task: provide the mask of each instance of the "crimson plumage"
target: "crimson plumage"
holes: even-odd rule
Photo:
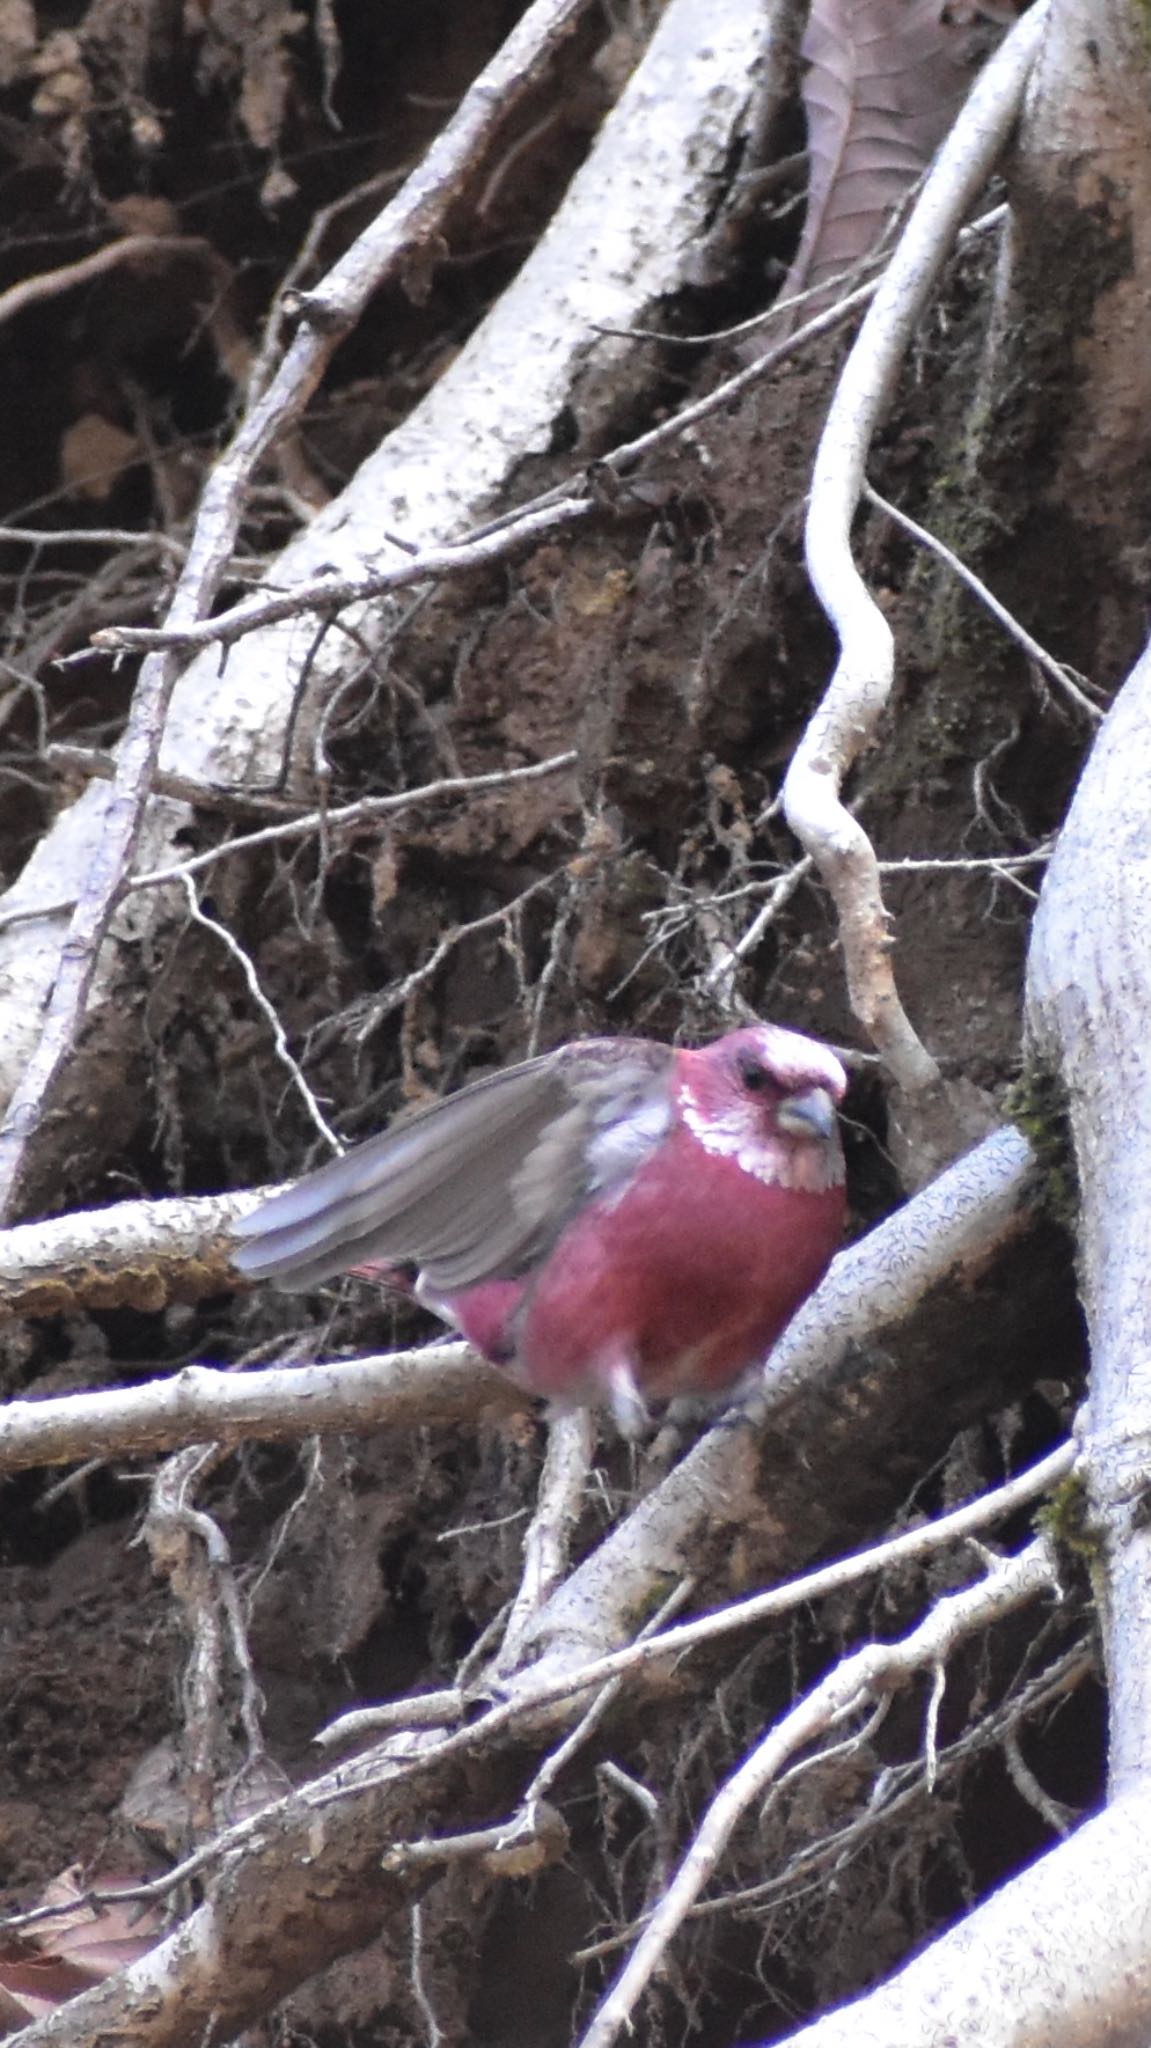
[[[818,1042],[767,1023],[741,1028],[697,1051],[626,1039],[581,1040],[472,1084],[310,1174],[236,1225],[238,1270],[298,1291],[346,1270],[377,1270],[387,1279],[414,1267],[416,1296],[532,1391],[563,1401],[608,1402],[625,1430],[640,1426],[646,1400],[723,1391],[767,1350],[824,1272],[842,1233],[845,1177],[835,1112],[847,1081],[836,1055]]]

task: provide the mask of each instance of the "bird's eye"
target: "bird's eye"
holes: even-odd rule
[[[739,1065],[740,1077],[745,1087],[751,1092],[758,1092],[768,1087],[770,1080],[769,1072],[754,1056],[746,1055],[740,1059]]]

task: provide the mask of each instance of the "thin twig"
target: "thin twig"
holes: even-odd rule
[[[862,496],[926,549],[943,561],[1017,642],[1028,656],[1070,701],[1096,724],[1102,720],[1104,712],[1087,694],[1077,673],[1051,656],[993,594],[985,583],[941,540],[879,494],[865,479],[862,486]]]
[[[609,2048],[632,2015],[671,1941],[714,1871],[740,1818],[772,1781],[791,1755],[923,1668],[937,1667],[964,1639],[1033,1600],[1056,1584],[1054,1562],[1046,1538],[1038,1538],[1017,1556],[1003,1561],[978,1584],[942,1598],[920,1625],[900,1643],[872,1644],[841,1661],[766,1737],[721,1788],[711,1804],[678,1871],[652,1915],[630,1959],[582,2037],[580,2048]]]
[[[249,633],[311,611],[332,617],[340,610],[427,581],[443,581],[454,575],[470,574],[505,560],[515,551],[535,547],[558,531],[588,518],[595,507],[590,499],[580,496],[522,516],[513,529],[464,536],[457,542],[412,549],[390,535],[391,544],[402,550],[400,561],[384,569],[353,576],[324,575],[296,585],[284,593],[259,593],[238,603],[212,618],[156,628],[122,625],[103,627],[91,637],[93,647],[117,650],[176,648],[185,653],[211,644],[230,645]]]
[[[470,776],[442,778],[434,782],[386,796],[369,797],[327,810],[312,810],[233,838],[177,864],[129,876],[124,893],[173,885],[183,886],[187,877],[206,871],[221,859],[324,832],[350,831],[422,803],[485,792],[550,776],[574,765],[578,757],[574,750],[523,767]],[[72,898],[58,902],[22,904],[0,915],[0,929],[23,920],[65,912],[72,907]]]
[[[54,549],[58,546],[81,545],[127,548],[137,551],[155,550],[181,560],[188,554],[186,544],[157,529],[143,530],[89,527],[54,529],[0,525],[0,544],[28,545]]]
[[[7,323],[30,306],[73,290],[125,264],[143,266],[159,257],[175,255],[182,258],[195,257],[213,271],[228,268],[218,250],[206,238],[183,235],[155,235],[143,233],[124,236],[71,263],[26,277],[0,294],[0,326]]]
[[[1074,1810],[1045,1791],[1023,1757],[1020,1745],[1017,1721],[1004,1734],[1002,1745],[1004,1760],[1011,1780],[1020,1795],[1054,1833],[1065,1840],[1077,1817]]]
[[[221,942],[239,967],[253,1001],[270,1027],[275,1055],[288,1074],[313,1124],[334,1155],[340,1156],[345,1148],[326,1120],[315,1096],[290,1048],[284,1027],[275,1008],[261,987],[253,961],[227,928],[204,911],[198,900],[192,878],[186,874],[182,878],[189,916],[194,922]]]
[[[248,819],[262,815],[281,819],[306,815],[307,805],[280,797],[247,792],[243,789],[209,784],[192,777],[158,768],[154,780],[154,792],[203,810],[215,811]],[[64,774],[102,781],[114,781],[117,765],[114,753],[53,741],[41,750],[47,766]]]
[[[424,1979],[423,1964],[423,1915],[421,1902],[415,1899],[410,1906],[410,1931],[411,1937],[410,1976],[413,1999],[424,2023],[428,2048],[438,2048],[444,2037],[429,1996]]]
[[[433,1693],[398,1699],[346,1712],[317,1732],[311,1740],[321,1749],[334,1749],[365,1737],[381,1735],[393,1729],[456,1727],[463,1718],[466,1703],[462,1694],[455,1688],[446,1688]]]

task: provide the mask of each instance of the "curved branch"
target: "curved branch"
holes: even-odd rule
[[[962,218],[993,168],[1016,118],[1046,20],[1047,0],[1041,0],[1020,21],[979,76],[939,156],[874,299],[839,381],[816,457],[806,532],[808,566],[815,589],[840,638],[842,653],[830,687],[804,733],[784,785],[787,820],[823,874],[836,902],[853,1007],[901,1088],[910,1094],[935,1087],[939,1071],[903,1011],[892,968],[890,939],[874,850],[862,827],[845,808],[839,794],[845,775],[869,742],[892,688],[894,651],[891,629],[856,568],[850,542],[851,525],[862,490],[867,452],[927,297],[950,251]]]

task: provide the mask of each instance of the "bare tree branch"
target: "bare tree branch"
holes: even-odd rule
[[[520,1643],[527,1625],[559,1583],[568,1567],[570,1542],[582,1508],[596,1441],[595,1417],[589,1409],[557,1411],[549,1421],[548,1447],[541,1473],[535,1510],[524,1537],[522,1582],[510,1611],[498,1662],[513,1668],[518,1660]]]
[[[1041,1537],[1017,1556],[996,1564],[979,1583],[941,1599],[924,1621],[900,1643],[870,1643],[838,1665],[770,1731],[716,1794],[677,1873],[650,1918],[625,1969],[604,2000],[582,2038],[579,2048],[609,2048],[630,2020],[674,1936],[712,1876],[738,1822],[754,1800],[759,1798],[793,1755],[869,1705],[880,1704],[886,1694],[926,1667],[942,1671],[946,1660],[963,1640],[1057,1586],[1051,1546]]]
[[[380,570],[354,577],[327,574],[298,584],[283,594],[257,594],[236,604],[214,618],[157,628],[126,626],[102,628],[93,637],[93,645],[113,649],[174,649],[186,652],[211,645],[229,646],[254,631],[314,612],[330,614],[418,584],[471,573],[509,559],[582,522],[595,510],[594,500],[585,496],[565,496],[537,510],[530,509],[494,530],[463,537],[456,543],[401,551],[399,561]]]
[[[259,1202],[259,1193],[131,1201],[74,1213],[0,1231],[0,1317],[57,1315],[83,1308],[128,1306],[154,1311],[172,1300],[197,1300],[238,1285],[229,1263],[231,1224]]]
[[[992,170],[1018,113],[1046,18],[1046,0],[1041,0],[1018,23],[980,75],[935,163],[879,287],[838,385],[815,461],[807,525],[808,567],[817,592],[842,641],[837,671],[793,758],[784,786],[787,819],[817,864],[835,898],[853,1008],[885,1059],[896,1082],[907,1095],[936,1090],[939,1070],[910,1025],[897,992],[891,962],[891,943],[873,848],[866,834],[839,799],[841,782],[869,740],[891,690],[894,654],[891,629],[860,577],[851,551],[850,530],[863,486],[867,451],[914,330],[968,207]]]
[[[561,1720],[570,1718],[579,1694],[615,1685],[627,1666],[622,1660],[557,1671],[554,1660],[525,1673],[521,1693],[453,1733],[366,1755],[235,1826],[197,1854],[197,1869],[209,1861],[221,1868],[214,1894],[179,1932],[122,1975],[72,2003],[28,2034],[28,2043],[82,2043],[130,2016],[146,2048],[183,2048],[186,2024],[201,2025],[205,2042],[216,2042],[329,1957],[361,1943],[397,1895],[382,1885],[378,1842],[423,1839],[457,1796],[456,1767],[463,1758],[487,1754],[513,1728],[555,1726],[547,1705],[567,1704]],[[945,1602],[909,1643],[860,1653],[873,1659],[862,1679],[855,1660],[835,1673],[845,1700],[859,1697],[860,1683],[879,1679],[878,1658],[904,1659],[909,1669],[947,1646],[974,1602],[985,1610],[988,1586],[1000,1607],[1041,1589],[1050,1579],[1029,1553],[994,1570],[990,1580]],[[264,1930],[258,1963],[237,1964],[251,1949],[257,1928]],[[778,1736],[785,1745],[800,1732],[789,1720]],[[303,1884],[291,1875],[302,1866],[308,1874]],[[401,1852],[394,1862],[406,1871],[409,1859]],[[801,1598],[806,1587],[799,1581],[791,1595]]]
[[[0,1412],[0,1470],[64,1462],[100,1453],[121,1454],[263,1435],[281,1439],[375,1425],[380,1419],[452,1419],[493,1403],[510,1410],[526,1402],[505,1377],[461,1345],[451,1343],[371,1360],[233,1374],[198,1365],[145,1386],[8,1403]],[[863,1240],[840,1255],[820,1288],[777,1345],[749,1410],[758,1423],[831,1377],[849,1345],[911,1313],[925,1290],[944,1276],[985,1259],[1016,1226],[1033,1177],[1030,1150],[1020,1134],[1008,1126]],[[229,1225],[263,1197],[251,1194],[119,1205],[0,1232],[0,1303],[12,1314],[56,1314],[77,1305],[159,1307],[170,1298],[198,1298],[238,1284],[228,1265]],[[662,1511],[626,1572],[620,1558],[607,1566],[612,1592],[602,1613],[609,1636],[622,1616],[647,1600],[659,1542],[679,1545],[731,1490],[746,1461],[736,1430],[714,1431],[637,1511],[644,1518],[664,1499],[673,1519],[661,1529]]]
[[[142,1455],[207,1441],[230,1443],[254,1439],[297,1441],[309,1435],[478,1420],[485,1408],[509,1413],[531,1404],[528,1397],[462,1343],[453,1342],[342,1362],[235,1373],[205,1366],[188,1366],[175,1375],[136,1387],[8,1403],[0,1412],[0,1469],[11,1470],[68,1462],[101,1454],[108,1456]]]

